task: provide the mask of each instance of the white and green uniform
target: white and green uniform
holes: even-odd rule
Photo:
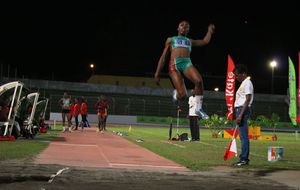
[[[187,68],[193,65],[192,64],[190,57],[179,57],[172,60],[170,62],[170,67],[171,71],[174,69],[179,71],[182,72]],[[171,46],[173,49],[176,48],[186,48],[191,52],[192,43],[191,43],[190,39],[184,36],[173,36],[175,37],[171,37]],[[174,67],[175,65],[175,69]]]

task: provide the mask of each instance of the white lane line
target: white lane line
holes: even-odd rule
[[[186,148],[186,146],[181,145],[174,143],[173,143],[169,141],[162,141],[160,142],[165,143],[173,145],[180,148]]]
[[[93,145],[85,144],[87,145],[83,144],[77,144],[63,143],[50,143],[51,145],[55,145],[68,146],[72,146],[87,147],[99,147],[97,145]]]
[[[199,141],[196,142],[198,143],[211,146],[218,147],[219,149],[220,146],[212,144]]]
[[[111,163],[102,150],[100,146],[96,146],[98,147],[98,151],[100,152],[101,156],[102,156],[109,166],[110,167],[112,167]]]
[[[136,167],[149,167],[154,168],[152,167],[157,168],[162,168],[177,169],[187,169],[186,167],[180,166],[166,166],[162,165],[158,166],[156,165],[152,165],[136,164],[129,164],[115,163],[111,163],[111,166],[121,166]]]

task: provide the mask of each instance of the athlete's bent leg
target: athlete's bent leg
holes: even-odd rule
[[[176,96],[174,98],[176,97],[179,100],[184,100],[182,99],[186,98],[187,94],[186,88],[184,82],[184,80],[181,74],[177,71],[178,72],[173,72],[169,74],[170,77],[176,90]]]
[[[204,119],[209,119],[209,116],[204,112],[202,108],[203,98],[203,81],[201,76],[195,67],[193,65],[185,69],[184,73],[186,77],[194,83],[194,90],[197,103],[196,112],[196,114],[203,118]]]

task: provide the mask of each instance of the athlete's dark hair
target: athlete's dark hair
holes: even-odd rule
[[[190,25],[189,21],[188,21],[184,19],[183,19],[179,21],[179,25],[181,22],[185,22],[189,24]]]

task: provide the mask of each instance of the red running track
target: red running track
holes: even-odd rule
[[[40,164],[55,164],[67,166],[88,167],[118,168],[129,168],[149,170],[178,171],[190,171],[189,169],[174,162],[158,155],[127,140],[110,132],[100,133],[96,133],[96,128],[88,128],[82,132],[80,131],[61,133],[57,140],[50,142],[49,146],[35,159],[35,163]]]

